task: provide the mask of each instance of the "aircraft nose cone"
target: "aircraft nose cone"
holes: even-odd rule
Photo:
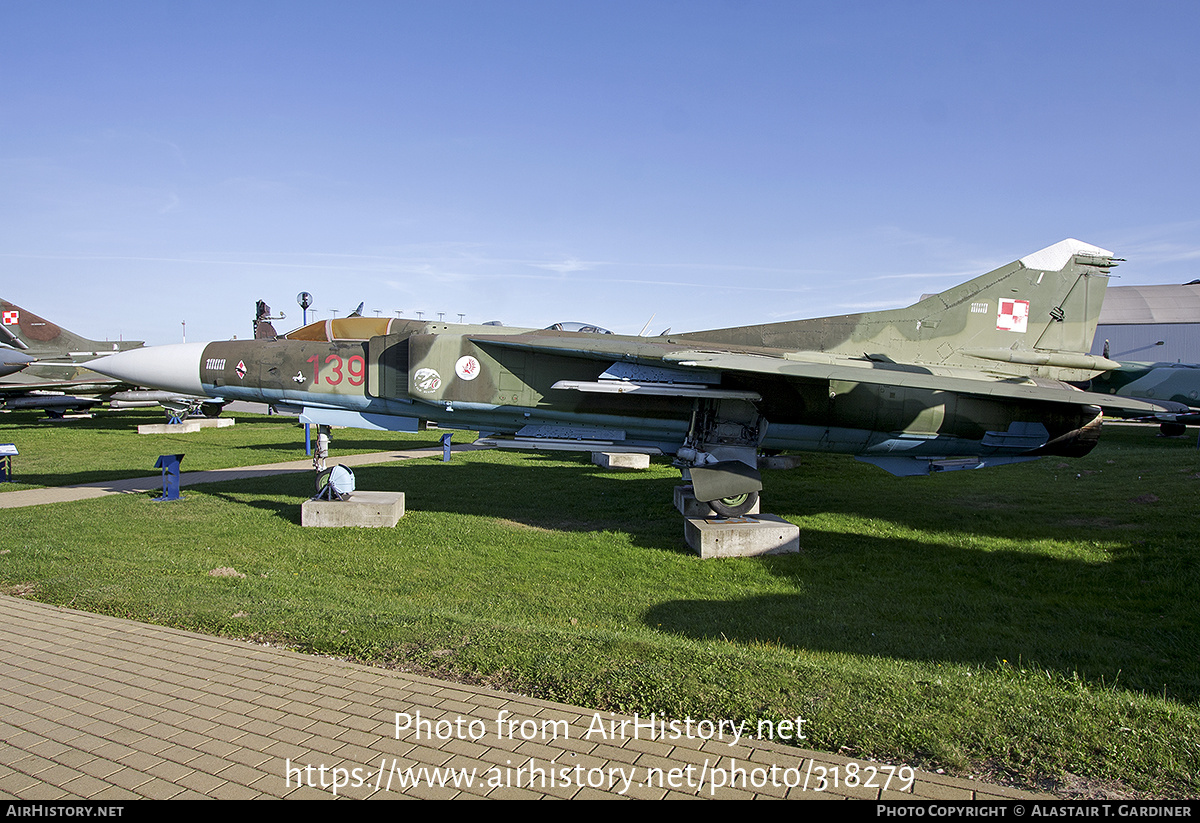
[[[87,367],[97,372],[133,385],[204,397],[205,393],[200,381],[200,365],[205,347],[209,344],[201,342],[137,348],[89,361]]]

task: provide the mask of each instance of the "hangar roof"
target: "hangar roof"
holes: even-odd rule
[[[1188,285],[1112,286],[1107,289],[1099,320],[1100,324],[1114,325],[1137,324],[1200,323],[1200,284]]]

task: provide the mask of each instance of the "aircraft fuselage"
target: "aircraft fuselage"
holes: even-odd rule
[[[415,430],[422,421],[434,421],[440,427],[544,438],[602,450],[605,442],[673,455],[686,441],[698,410],[713,405],[725,428],[756,428],[761,432],[732,431],[731,440],[767,449],[838,452],[932,458],[1022,456],[1059,441],[1048,453],[1081,454],[1095,443],[1099,412],[1095,407],[1039,402],[1017,403],[942,391],[839,381],[784,380],[725,375],[718,387],[702,387],[691,395],[639,393],[645,382],[622,391],[620,381],[603,378],[613,358],[584,358],[528,349],[479,345],[477,326],[380,335],[364,342],[287,340],[209,343],[195,364],[201,389],[209,395],[297,407],[313,422],[353,424],[349,413],[383,429]],[[612,391],[582,391],[555,387],[564,383],[611,384]],[[537,332],[514,330],[527,337]]]

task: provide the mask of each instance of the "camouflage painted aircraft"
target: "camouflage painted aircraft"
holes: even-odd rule
[[[139,391],[136,384],[129,384],[88,369],[90,362],[101,356],[143,347],[143,341],[98,341],[82,337],[8,301],[0,301],[0,363],[27,361],[23,367],[0,370],[0,410],[41,409],[53,417],[61,417],[67,412],[85,410],[107,401],[128,405],[163,405],[172,407],[200,401],[200,397],[180,398],[177,392]]]
[[[0,407],[7,410],[27,408],[43,409],[52,416],[60,416],[67,411],[87,409],[103,401],[105,397],[127,386],[116,380],[94,372],[84,366],[86,362],[108,354],[143,346],[142,341],[98,341],[84,338],[8,301],[0,300],[0,342],[33,359],[24,369],[0,381]]]
[[[1088,354],[1110,270],[1117,262],[1109,251],[1068,239],[904,309],[647,338],[568,331],[562,324],[543,330],[362,317],[318,321],[273,340],[211,342],[147,348],[105,358],[93,367],[119,379],[165,389],[291,406],[313,424],[413,431],[432,420],[440,427],[484,431],[495,445],[532,449],[671,454],[695,486],[696,497],[727,517],[750,510],[762,486],[756,466],[759,451],[781,450],[847,453],[899,475],[1007,464],[1046,455],[1083,456],[1096,444],[1105,406],[1153,412],[1154,404],[1077,390],[1066,384],[1118,366],[1110,359]]]
[[[1163,435],[1176,436],[1186,433],[1186,425],[1200,423],[1200,364],[1121,362],[1118,368],[1105,372],[1091,380],[1087,385],[1090,391],[1146,400],[1175,409],[1151,415],[1134,415],[1138,418],[1159,423]]]

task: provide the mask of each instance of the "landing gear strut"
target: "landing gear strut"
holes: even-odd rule
[[[752,403],[742,400],[699,400],[684,445],[676,454],[676,462],[692,485],[697,500],[706,504],[721,517],[739,517],[752,511],[758,502],[762,484],[757,467],[757,449],[765,434],[766,423]]]

